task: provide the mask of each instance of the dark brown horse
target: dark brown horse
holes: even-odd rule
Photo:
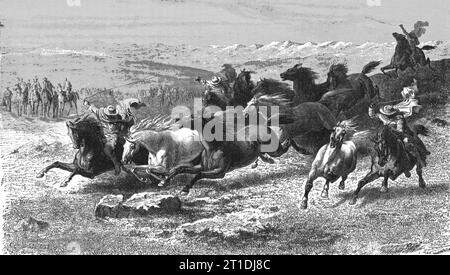
[[[228,86],[231,84],[228,81],[222,80],[222,82],[215,87],[208,86],[207,82],[199,78],[195,79],[206,87],[205,91],[202,96],[203,104],[205,106],[218,106],[221,110],[225,110],[227,106],[240,106],[245,107],[250,99],[253,97],[252,89],[256,86],[251,79],[251,75],[255,72],[243,69],[234,82],[233,87]]]
[[[324,94],[329,90],[329,82],[324,82],[316,85],[316,81],[319,75],[310,68],[304,67],[303,68],[301,63],[299,63],[279,75],[283,81],[292,81],[295,94],[294,103],[298,104],[306,102],[314,102],[319,101]]]
[[[66,186],[74,176],[78,174],[88,178],[93,178],[101,174],[114,169],[114,166],[110,158],[105,155],[103,147],[104,134],[96,118],[90,115],[86,115],[82,118],[78,118],[73,121],[67,121],[66,125],[68,132],[73,144],[73,148],[78,150],[72,163],[66,163],[57,161],[46,167],[39,172],[36,177],[41,179],[50,169],[57,168],[71,172],[71,174],[59,185],[62,187]],[[133,160],[137,164],[146,164],[147,162],[148,152],[144,148],[135,154]],[[119,139],[118,144],[116,147],[116,156],[120,159],[123,149],[124,139]]]
[[[404,71],[408,68],[412,68],[414,71],[417,69],[418,65],[423,66],[428,66],[432,70],[430,59],[426,57],[423,51],[435,49],[435,46],[425,46],[421,48],[416,48],[415,54],[414,56],[410,45],[405,35],[394,32],[393,35],[397,42],[394,55],[391,60],[390,64],[381,68],[381,70],[385,75],[387,70],[395,70],[396,77],[398,77],[398,70]]]
[[[357,187],[350,202],[352,205],[356,203],[359,193],[364,186],[373,181],[383,176],[382,186],[380,192],[384,193],[388,191],[388,179],[395,180],[404,173],[407,178],[411,176],[410,172],[416,165],[416,170],[419,180],[419,185],[421,188],[425,188],[425,182],[422,175],[422,166],[416,158],[405,145],[402,134],[394,131],[390,126],[383,126],[377,134],[376,138],[373,139],[375,152],[372,156],[372,162],[371,171],[359,182]],[[427,135],[427,129],[421,125],[416,125],[408,139],[417,139],[419,144],[420,142],[418,134]],[[424,160],[426,157],[424,153]]]
[[[258,83],[253,92],[255,95],[248,104],[244,112],[248,113],[252,105],[258,109],[263,106],[269,107],[274,106],[279,106],[281,135],[280,142],[289,139],[290,143],[300,154],[315,155],[320,148],[328,142],[328,138],[336,122],[335,118],[328,108],[320,103],[316,102],[307,102],[296,105],[292,103],[294,97],[294,93],[287,84],[271,79],[264,79]]]
[[[233,86],[233,105],[236,106],[241,106],[245,107],[249,101],[250,101],[253,96],[252,90],[255,88],[255,84],[251,79],[251,74],[252,74],[256,72],[244,70],[243,68],[239,74],[236,79]]]
[[[327,77],[330,91],[324,94],[319,101],[330,109],[336,117],[342,117],[343,119],[347,119],[367,110],[368,105],[372,99],[378,95],[378,91],[372,81],[367,75],[369,73],[373,71],[377,66],[381,64],[381,61],[371,61],[363,67],[361,73],[348,75],[348,69],[345,63],[333,64],[330,68]]]

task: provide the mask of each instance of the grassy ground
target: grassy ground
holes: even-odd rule
[[[305,211],[298,207],[311,160],[290,151],[273,165],[262,163],[257,169],[245,168],[229,174],[222,180],[205,180],[196,185],[189,196],[183,199],[183,211],[173,215],[161,215],[144,218],[113,220],[97,220],[93,214],[94,206],[105,194],[123,194],[127,196],[137,192],[148,191],[177,193],[187,178],[181,177],[164,189],[139,185],[123,173],[118,179],[107,173],[91,181],[77,175],[67,188],[56,187],[69,173],[57,170],[51,171],[42,181],[33,177],[41,168],[55,160],[71,161],[74,153],[63,122],[22,118],[2,112],[0,138],[4,176],[2,183],[7,198],[4,231],[6,252],[12,254],[65,254],[73,252],[87,254],[214,254],[218,253],[273,254],[339,254],[448,253],[450,249],[449,191],[450,173],[445,164],[450,162],[448,129],[431,124],[430,119],[437,117],[450,121],[449,105],[431,110],[420,121],[430,128],[431,134],[423,139],[432,153],[424,172],[427,188],[420,190],[416,174],[407,180],[403,175],[395,182],[390,181],[390,193],[384,194],[379,193],[380,181],[367,186],[361,193],[361,198],[356,206],[349,206],[348,202],[358,180],[362,178],[369,169],[369,158],[360,160],[356,171],[350,175],[345,191],[339,191],[336,186],[331,186],[329,199],[323,199],[319,196],[324,180],[317,180],[314,188],[310,195],[309,209]],[[24,230],[22,222],[30,216],[49,223],[49,228],[40,230]]]

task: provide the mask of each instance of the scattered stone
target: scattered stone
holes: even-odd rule
[[[105,217],[116,218],[143,217],[156,214],[167,213],[172,213],[181,210],[181,201],[177,196],[167,195],[151,192],[145,192],[143,193],[139,193],[124,201],[122,195],[108,195],[102,198],[95,208],[95,216],[101,218],[107,218]]]
[[[419,242],[406,242],[408,243],[396,244],[387,244],[380,247],[380,251],[385,254],[391,254],[406,253],[410,253],[416,251],[421,247],[421,243]]]
[[[259,209],[247,209],[242,211],[227,214],[198,220],[194,222],[181,225],[178,229],[182,231],[187,236],[192,237],[201,236],[210,238],[233,239],[241,237],[259,236],[264,232],[271,227],[269,219],[277,215],[273,213],[269,214],[261,212]]]
[[[49,223],[47,222],[38,220],[32,217],[27,218],[29,219],[24,219],[19,222],[16,227],[16,230],[21,230],[26,231],[37,232],[42,231],[48,228],[49,227]]]

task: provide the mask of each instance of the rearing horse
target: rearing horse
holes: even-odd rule
[[[72,173],[59,185],[64,188],[74,176],[78,174],[89,178],[93,178],[101,174],[114,169],[114,166],[110,158],[105,155],[103,147],[104,134],[96,118],[88,114],[81,118],[66,122],[68,133],[72,141],[73,148],[78,150],[77,151],[73,160],[71,163],[66,163],[57,161],[46,167],[39,172],[36,177],[41,179],[50,169],[58,168]],[[146,164],[148,152],[143,149],[136,153],[133,158],[133,161],[138,164]],[[123,142],[120,142],[116,148],[116,154],[120,159],[123,149]]]

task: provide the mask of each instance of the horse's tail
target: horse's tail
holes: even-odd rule
[[[428,136],[429,131],[424,125],[420,124],[417,124],[413,126],[413,131],[418,135]]]
[[[379,61],[372,61],[365,65],[362,70],[361,74],[365,74],[364,75],[369,73],[373,71],[375,68],[381,64],[381,60],[377,60]]]
[[[425,51],[432,50],[436,49],[437,47],[438,46],[426,45],[420,48],[420,49]]]

